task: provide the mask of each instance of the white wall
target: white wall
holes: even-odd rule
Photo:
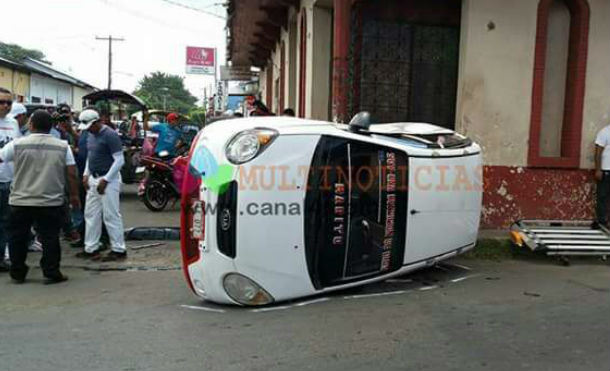
[[[527,159],[530,123],[535,43],[538,1],[514,0],[508,7],[504,0],[463,0],[462,24],[457,119],[457,129],[469,135],[483,146],[486,165],[527,166]],[[610,3],[606,0],[588,0],[590,8],[589,38],[581,152],[581,168],[593,168],[593,143],[596,133],[610,121]],[[488,22],[493,22],[496,29],[488,30]]]
[[[47,99],[52,100],[52,104],[66,103],[73,107],[72,92],[72,87],[70,84],[55,80],[38,74],[32,73],[30,80],[30,94],[29,101],[32,102],[32,97],[37,97],[41,98],[41,103],[45,103]]]
[[[505,0],[463,0],[461,33],[460,68],[458,84],[457,122],[456,129],[470,136],[483,147],[484,161],[488,165],[526,166],[527,156],[530,120],[537,10],[538,1],[529,0],[512,0],[509,6]],[[490,21],[495,28],[489,29]]]
[[[86,89],[78,86],[74,86],[73,89],[73,102],[72,109],[75,111],[82,111],[83,108],[82,103],[82,97],[92,92],[92,90],[90,89]]]
[[[589,43],[587,65],[587,72],[583,120],[583,133],[581,149],[581,168],[593,168],[594,139],[599,130],[610,123],[610,2],[606,0],[588,0],[591,13],[589,28]]]

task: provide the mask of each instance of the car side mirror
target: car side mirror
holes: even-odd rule
[[[352,119],[349,124],[350,131],[355,132],[368,131],[371,124],[371,117],[370,113],[366,111],[362,111],[355,115]]]

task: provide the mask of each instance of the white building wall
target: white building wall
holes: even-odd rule
[[[504,0],[463,0],[459,82],[458,80],[457,130],[466,133],[483,146],[485,165],[510,166],[526,166],[529,145],[535,44],[538,6],[538,1],[524,0],[514,0],[508,7]],[[593,143],[596,133],[610,122],[610,2],[606,0],[588,0],[590,11],[589,38],[581,152],[581,168],[593,168]]]
[[[72,85],[64,82],[58,81],[42,75],[32,73],[30,80],[30,94],[29,101],[33,103],[35,102],[31,99],[34,97],[41,98],[40,103],[46,103],[56,105],[62,103],[66,103],[73,107],[72,92]]]
[[[83,108],[82,103],[82,98],[86,95],[92,92],[92,90],[90,89],[86,89],[78,86],[74,86],[73,89],[73,100],[72,98],[73,103],[72,107],[74,111],[82,111]]]
[[[538,2],[529,0],[513,0],[509,7],[505,0],[463,0],[461,32],[456,129],[470,136],[482,146],[486,165],[526,166],[527,155],[530,121],[537,11]]]
[[[610,0],[588,0],[591,14],[589,26],[589,45],[588,52],[583,121],[583,132],[581,150],[581,168],[594,168],[593,156],[595,136],[599,130],[610,123]]]

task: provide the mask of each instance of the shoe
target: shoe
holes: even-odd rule
[[[103,262],[107,262],[120,261],[127,259],[127,253],[125,252],[121,253],[113,251],[112,251],[100,260]]]
[[[73,248],[84,248],[85,244],[83,239],[80,239],[80,240],[70,243],[70,246]]]
[[[28,251],[33,252],[42,252],[43,250],[41,242],[39,241],[37,237],[31,242],[31,243],[28,247]]]
[[[98,250],[90,253],[86,251],[82,251],[74,255],[77,258],[85,259],[98,260],[101,256]]]
[[[45,284],[46,285],[50,284],[54,284],[64,282],[68,280],[68,276],[61,274],[63,273],[58,273],[58,274],[51,277],[45,277],[44,285]]]
[[[29,270],[30,269],[26,266],[24,271],[20,273],[17,273],[13,271],[10,272],[11,280],[12,278],[13,283],[18,284],[22,284],[25,282],[27,274]]]

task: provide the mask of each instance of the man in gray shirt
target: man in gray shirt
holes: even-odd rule
[[[52,124],[52,116],[44,110],[38,110],[31,116],[30,123],[32,132],[30,136],[18,139],[6,145],[0,152],[0,162],[14,162],[14,177],[9,202],[11,209],[9,228],[10,232],[9,245],[11,260],[10,275],[15,283],[24,283],[28,270],[26,260],[31,227],[35,222],[43,250],[40,264],[47,283],[59,283],[68,279],[60,270],[61,249],[59,239],[59,232],[63,218],[67,173],[70,187],[70,202],[73,208],[80,208],[80,201],[78,195],[77,169],[73,155],[68,144],[49,134]]]
[[[87,147],[88,154],[83,177],[83,183],[87,193],[85,204],[85,247],[83,252],[78,253],[76,257],[107,261],[114,261],[126,259],[126,249],[124,241],[124,231],[119,201],[121,180],[120,175],[120,170],[124,163],[121,140],[116,132],[101,122],[99,114],[95,110],[87,109],[82,112],[79,118],[84,125],[84,130],[88,130]],[[107,256],[101,258],[99,253],[102,219],[110,237],[111,251]]]

